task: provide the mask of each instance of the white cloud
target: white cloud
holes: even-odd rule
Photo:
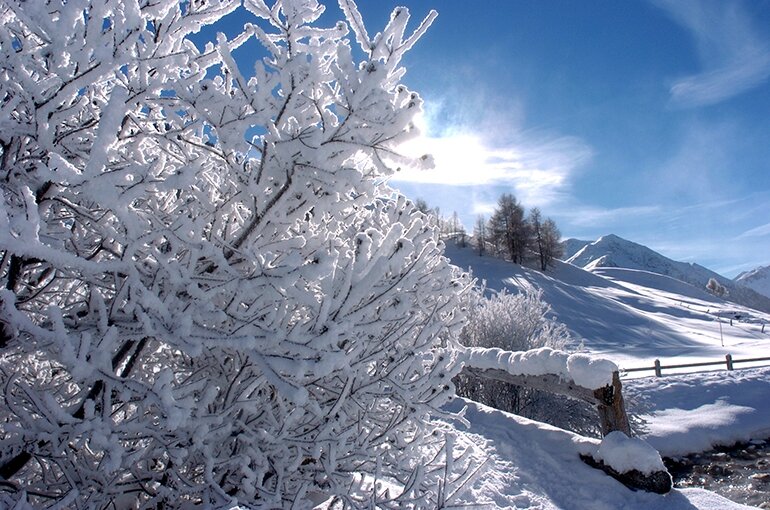
[[[672,102],[680,106],[688,107],[714,104],[744,92],[766,81],[770,76],[770,43],[753,29],[750,17],[745,11],[742,4],[736,1],[716,0],[703,1],[693,0],[652,0],[665,10],[673,19],[691,32],[704,68],[702,72],[676,80],[671,87]]]
[[[585,143],[574,137],[519,136],[504,147],[491,147],[478,135],[462,129],[453,128],[435,136],[423,136],[404,145],[401,149],[404,153],[414,156],[432,154],[436,166],[428,171],[412,168],[402,170],[391,179],[395,182],[430,183],[457,186],[478,186],[503,185],[511,187],[522,202],[532,206],[541,206],[552,202],[566,192],[574,172],[591,158],[592,151]],[[475,204],[480,213],[488,210],[487,204]]]
[[[493,202],[480,202],[474,201],[471,211],[474,215],[487,217],[491,216],[494,212],[497,206],[497,204]]]

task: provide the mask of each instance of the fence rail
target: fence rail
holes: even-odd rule
[[[731,371],[735,369],[734,365],[738,363],[744,363],[770,361],[770,357],[766,357],[745,359],[733,359],[731,354],[726,354],[724,361],[690,363],[674,365],[662,365],[660,359],[655,359],[653,367],[642,367],[621,369],[621,374],[631,373],[631,372],[654,371],[656,377],[662,377],[662,369],[675,369],[714,366],[726,366],[727,370]]]

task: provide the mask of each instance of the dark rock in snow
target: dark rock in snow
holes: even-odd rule
[[[596,461],[591,455],[580,455],[581,459],[590,466],[603,471],[633,490],[641,490],[661,494],[665,494],[671,491],[673,487],[673,483],[671,475],[665,470],[659,471],[649,474],[643,473],[635,469],[627,472],[621,473],[600,461]]]

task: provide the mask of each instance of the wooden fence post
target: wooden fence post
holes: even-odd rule
[[[626,412],[622,392],[622,386],[618,371],[614,371],[612,379],[612,384],[599,389],[595,390],[594,394],[598,402],[597,409],[600,417],[600,421],[603,437],[614,431],[620,431],[629,436],[631,435],[630,426]]]
[[[659,359],[655,359],[654,366],[655,364],[655,373],[656,377],[661,377],[661,363]]]
[[[727,370],[732,371],[733,369],[733,362],[732,357],[730,353],[729,353],[725,355],[726,360]]]

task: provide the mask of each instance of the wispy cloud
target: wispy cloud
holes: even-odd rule
[[[530,206],[540,206],[549,204],[567,192],[572,175],[592,157],[592,149],[581,140],[573,137],[526,134],[512,136],[510,141],[492,146],[470,130],[455,126],[436,135],[420,137],[402,148],[403,152],[413,155],[428,153],[433,156],[435,167],[429,170],[406,169],[393,176],[392,181],[455,186],[504,186],[510,188],[520,200]],[[486,213],[489,209],[489,204],[475,203],[476,213]]]
[[[610,233],[608,229],[621,225],[626,226],[635,222],[644,221],[648,221],[652,218],[663,214],[664,210],[661,206],[654,205],[648,206],[639,206],[612,208],[604,208],[589,206],[578,206],[572,207],[566,212],[567,216],[563,220],[570,226],[583,228],[600,226],[606,233]],[[557,212],[557,217],[562,215]]]
[[[476,216],[490,217],[494,212],[497,206],[496,202],[478,201],[474,200],[471,212]]]
[[[770,78],[770,43],[755,31],[742,3],[734,0],[652,0],[655,4],[661,7],[677,22],[690,31],[694,39],[704,69],[698,74],[677,79],[671,87],[671,97],[674,104],[685,107],[690,107],[714,104],[749,90]]]
[[[737,239],[743,239],[748,238],[759,237],[770,236],[770,223],[769,223],[750,229],[744,232],[737,237]]]

